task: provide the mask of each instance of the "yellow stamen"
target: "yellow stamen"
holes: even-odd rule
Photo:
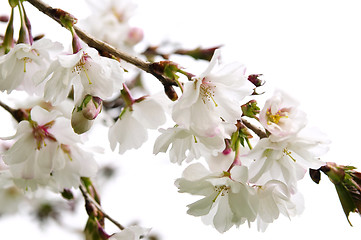
[[[203,84],[203,82],[200,87],[200,93],[202,96],[203,101],[205,104],[206,100],[209,101],[211,99],[216,107],[218,107],[218,105],[215,100],[214,97],[214,90],[215,86],[211,86],[207,84]]]
[[[291,156],[292,152],[290,151],[286,148],[283,150],[283,153],[289,157],[295,162],[296,162],[296,159]]]
[[[270,110],[271,109],[267,110],[266,114],[267,118],[267,124],[270,125],[272,124],[270,123],[273,123],[278,124],[281,118],[287,118],[289,117],[285,114],[286,113],[280,110],[276,112],[277,113],[273,115]]]
[[[87,72],[87,70],[84,66],[83,64],[82,66],[81,66],[84,72],[85,73],[88,80],[89,84],[93,84],[92,83]]]

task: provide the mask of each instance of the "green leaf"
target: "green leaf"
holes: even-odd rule
[[[103,231],[99,231],[99,227],[97,223],[97,220],[93,218],[88,218],[88,220],[86,224],[86,226],[84,230],[85,239],[88,240],[103,240],[107,239],[102,232]]]
[[[343,210],[350,225],[352,226],[351,221],[350,223],[349,216],[350,212],[355,212],[356,208],[356,206],[351,195],[350,194],[347,188],[343,183],[338,183],[340,184],[335,184],[335,187],[341,203]]]

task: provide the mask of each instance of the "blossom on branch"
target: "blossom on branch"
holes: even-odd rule
[[[298,109],[298,103],[288,95],[281,91],[276,91],[273,96],[273,97],[267,100],[263,108],[260,113],[260,121],[264,128],[268,130],[272,135],[274,137],[282,138],[290,136],[295,134],[303,128],[304,128],[307,122],[306,118],[306,114],[302,111]]]
[[[29,120],[24,120],[19,123],[16,134],[5,139],[15,139],[16,141],[9,150],[3,154],[3,161],[7,164],[16,184],[21,187],[35,189],[39,186],[49,186],[56,191],[61,191],[65,188],[78,187],[80,183],[80,177],[90,177],[94,176],[97,170],[97,165],[92,154],[84,151],[78,144],[80,141],[79,137],[73,132],[70,124],[70,120],[62,116],[60,112],[54,110],[50,112],[40,107],[36,106],[31,110]]]
[[[227,65],[215,73],[214,69],[218,63],[218,59],[220,56],[220,51],[216,50],[212,59],[207,69],[199,76],[184,84],[184,91],[182,97],[174,104],[172,116],[175,122],[179,125],[194,131],[199,135],[211,137],[217,135],[222,131],[221,123],[224,121],[228,123],[236,124],[236,122],[241,116],[241,100],[252,93],[255,86],[248,81],[244,74],[244,67],[238,64]]]
[[[255,197],[255,190],[248,185],[248,177],[247,168],[242,166],[234,166],[230,172],[222,172],[210,173],[201,163],[196,163],[189,166],[184,170],[182,178],[177,179],[175,183],[181,193],[186,192],[191,194],[204,196],[205,197],[189,205],[187,213],[194,216],[203,216],[202,220],[213,225],[220,233],[227,231],[234,225],[240,225],[246,221],[251,222],[255,220],[257,212],[257,203]]]
[[[166,120],[163,107],[156,101],[151,98],[145,98],[143,101],[137,102],[132,103],[131,107],[125,107],[123,111],[113,126],[110,126],[108,136],[109,140],[111,149],[114,151],[117,145],[119,144],[119,153],[121,154],[128,150],[133,148],[138,149],[148,138],[147,129],[155,129],[164,124]]]
[[[311,135],[311,130],[304,129],[296,135],[282,140],[276,141],[272,138],[262,138],[257,144],[245,157],[250,159],[251,161],[249,166],[251,182],[258,184],[264,184],[270,180],[278,180],[286,184],[286,185],[295,187],[298,180],[302,179],[309,168],[313,169],[317,169],[326,164],[318,159],[320,156],[327,152],[329,141],[324,136],[313,129]]]
[[[118,61],[108,58],[99,56],[98,52],[94,48],[84,47],[77,52],[77,53],[69,55],[59,55],[56,61],[51,64],[44,80],[46,82],[44,92],[44,96],[45,100],[50,101],[53,105],[57,105],[67,98],[72,87],[74,87],[75,102],[79,102],[81,97],[88,94],[102,99],[106,99],[122,89],[122,83],[124,82],[122,69]]]
[[[0,57],[0,90],[3,91],[11,92],[15,89],[21,88],[31,94],[42,91],[37,91],[36,86],[42,79],[55,54],[59,53],[63,49],[60,43],[53,42],[45,38],[34,42],[32,45],[24,43],[17,44],[10,52]]]
[[[138,240],[142,239],[146,237],[150,231],[150,229],[148,228],[143,228],[139,226],[131,226],[127,228],[118,233],[113,234],[109,239],[110,240]]]
[[[303,204],[299,202],[298,206],[292,199],[292,195],[288,187],[283,183],[279,181],[275,180],[271,180],[264,185],[257,188],[258,212],[257,221],[257,225],[258,231],[265,231],[269,223],[271,223],[278,218],[280,214],[282,214],[289,218],[297,214],[303,210]]]
[[[169,151],[170,160],[171,162],[181,164],[185,160],[189,162],[194,159],[198,159],[202,156],[215,155],[219,152],[223,151],[225,147],[224,136],[221,134],[213,137],[209,137],[199,136],[194,132],[181,127],[172,127],[174,128],[162,129],[159,130],[162,134],[157,138],[154,144],[154,148],[153,153],[157,154],[160,152],[166,152],[171,144],[172,146]]]

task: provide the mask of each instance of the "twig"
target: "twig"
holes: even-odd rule
[[[241,119],[243,124],[257,135],[262,139],[263,138],[267,138],[268,136],[266,132],[265,132],[261,129],[255,126],[254,125],[243,118]]]
[[[177,85],[173,80],[157,73],[153,70],[153,66],[155,63],[146,62],[136,57],[119,50],[108,44],[102,41],[97,39],[74,25],[74,29],[77,35],[86,43],[91,47],[97,48],[100,52],[106,52],[131,64],[146,72],[151,74],[157,78],[164,86],[171,85]],[[26,0],[36,8],[57,22],[62,26],[65,27],[61,22],[58,16],[60,12],[64,13],[64,11],[57,9],[53,8],[40,0]]]
[[[14,109],[10,107],[4,103],[0,101],[0,106],[5,110],[10,113],[15,120],[19,122],[27,118],[28,113],[25,111],[21,109]]]
[[[106,218],[115,225],[121,230],[123,230],[126,228],[123,226],[118,222],[106,213],[102,208],[90,195],[86,190],[84,187],[85,186],[80,185],[79,188],[82,193],[83,197],[84,197],[85,201],[90,202],[102,213],[105,218]]]

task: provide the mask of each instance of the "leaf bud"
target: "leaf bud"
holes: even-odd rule
[[[170,85],[166,85],[165,87],[164,85],[164,90],[166,94],[170,100],[175,101],[178,99],[178,96],[176,92],[172,86]]]

